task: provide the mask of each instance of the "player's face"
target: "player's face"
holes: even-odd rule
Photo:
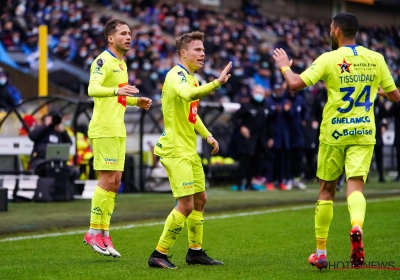
[[[338,39],[335,33],[336,29],[337,29],[334,25],[333,20],[330,27],[330,32],[331,42],[332,50],[337,50],[339,46],[338,41]]]
[[[127,25],[123,24],[124,25],[118,25],[114,34],[107,37],[109,38],[109,43],[113,44],[117,51],[124,53],[128,51],[130,47],[131,37],[131,33],[130,29]]]
[[[203,67],[204,63],[205,55],[205,51],[204,46],[202,41],[198,40],[194,40],[188,44],[186,50],[183,50],[183,54],[181,53],[184,57],[186,61],[189,68],[193,70],[199,69]]]

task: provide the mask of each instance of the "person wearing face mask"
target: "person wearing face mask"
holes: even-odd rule
[[[286,181],[289,177],[290,171],[290,166],[288,160],[289,156],[288,152],[290,148],[290,135],[289,122],[293,112],[291,109],[291,103],[284,95],[284,89],[280,83],[274,84],[274,89],[272,95],[266,100],[271,119],[271,129],[274,142],[272,149],[274,162],[272,166],[273,172],[273,180],[270,179],[266,189],[271,191],[275,189],[274,184],[278,186],[280,190],[287,190]]]
[[[1,71],[0,74],[0,109],[6,110],[7,111],[12,108],[15,107],[16,103],[13,98],[8,87],[7,82],[7,74]]]
[[[256,84],[252,90],[252,97],[248,103],[243,103],[238,111],[236,111],[232,118],[234,125],[238,128],[240,133],[237,138],[236,152],[239,162],[239,166],[237,176],[237,182],[238,190],[254,190],[251,179],[263,175],[261,170],[265,162],[265,160],[273,143],[270,127],[269,118],[269,111],[265,99],[265,91],[262,86]],[[244,188],[242,188],[242,183],[245,178]]]
[[[290,171],[289,180],[287,183],[287,188],[290,189],[293,187],[296,187],[303,190],[306,189],[306,185],[300,180],[301,168],[301,163],[303,159],[304,136],[303,132],[306,125],[309,119],[309,111],[307,107],[306,103],[304,99],[301,95],[297,94],[288,87],[288,92],[287,97],[291,104],[291,108],[292,114],[289,120],[290,140],[290,159],[289,157]]]

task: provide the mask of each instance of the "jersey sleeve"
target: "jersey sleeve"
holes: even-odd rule
[[[381,54],[380,56],[380,61],[379,66],[380,64],[380,70],[381,80],[380,85],[385,92],[390,92],[395,90],[396,88],[396,86],[392,76],[386,63],[383,56]]]
[[[179,71],[175,73],[171,71],[168,76],[168,81],[171,85],[179,97],[189,102],[194,101],[200,99],[215,90],[219,88],[220,86],[219,82],[216,80],[201,86],[195,87],[191,87],[187,80],[184,71]]]
[[[195,130],[199,133],[202,138],[205,139],[209,136],[213,136],[212,135],[205,126],[204,124],[198,115],[197,114],[196,121],[196,122],[194,126]]]
[[[328,63],[328,54],[330,53],[326,53],[317,58],[304,72],[300,74],[300,76],[304,83],[308,86],[313,85],[319,81],[319,80],[323,80],[326,73],[326,67]]]
[[[102,58],[97,58],[92,64],[90,70],[90,76],[88,90],[88,95],[91,97],[105,97],[116,96],[117,88],[110,88],[102,86],[106,76],[107,76],[109,67],[107,65],[106,61]]]
[[[138,98],[139,97],[133,97],[129,96],[128,98],[127,96],[127,105],[132,106],[137,106]]]

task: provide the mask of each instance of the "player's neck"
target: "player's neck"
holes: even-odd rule
[[[113,56],[119,60],[122,60],[124,53],[119,52],[112,46],[108,46],[108,50]]]
[[[348,46],[352,46],[356,45],[356,43],[354,39],[342,38],[343,39],[339,41],[339,47]]]
[[[180,60],[179,64],[183,67],[184,67],[187,72],[191,75],[193,75],[195,71],[195,69],[190,69],[188,65],[185,61]]]

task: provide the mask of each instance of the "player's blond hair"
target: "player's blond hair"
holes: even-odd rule
[[[187,33],[186,33],[182,35],[176,39],[176,45],[179,56],[180,54],[180,50],[183,49],[187,49],[187,45],[193,41],[195,40],[199,40],[203,42],[204,42],[204,33],[199,31],[193,31],[195,32]]]

